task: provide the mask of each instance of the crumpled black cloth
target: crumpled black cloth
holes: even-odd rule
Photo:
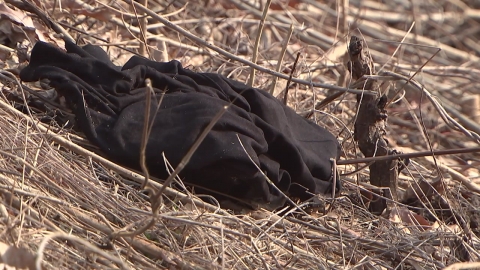
[[[145,94],[145,79],[150,77],[158,101],[166,89],[159,109],[155,116],[151,135],[149,139],[146,153],[147,165],[151,175],[164,179],[168,176],[162,152],[172,165],[176,166],[217,112],[236,98],[235,102],[215,125],[180,175],[186,184],[195,185],[195,191],[210,194],[223,200],[229,197],[234,197],[253,207],[262,207],[272,210],[285,205],[286,199],[272,187],[249,158],[248,154],[274,184],[287,195],[302,199],[310,199],[312,195],[331,191],[332,168],[330,158],[338,159],[340,151],[339,144],[335,137],[325,129],[300,116],[265,91],[249,87],[244,84],[213,73],[197,73],[182,67],[178,61],[157,62],[134,56],[122,67],[115,66],[100,47],[89,45],[81,47],[66,41],[67,53],[48,43],[37,42],[32,51],[29,64],[20,73],[20,79],[27,82],[47,79],[60,95],[64,96],[76,117],[75,125],[112,160],[128,167],[139,169],[139,157],[144,118]],[[156,112],[156,103],[153,98],[151,112]],[[244,147],[238,142],[237,133]]]

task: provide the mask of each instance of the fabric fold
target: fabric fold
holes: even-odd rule
[[[268,93],[215,73],[199,73],[183,68],[180,62],[174,60],[169,62],[157,62],[134,56],[122,67],[115,66],[100,47],[89,45],[81,47],[66,41],[66,52],[48,43],[38,42],[33,48],[30,63],[19,73],[22,81],[34,81],[47,78],[60,95],[64,96],[76,117],[75,124],[91,142],[98,146],[109,159],[134,169],[140,169],[139,158],[144,119],[145,93],[145,79],[150,78],[155,92],[151,107],[153,125],[146,152],[147,166],[152,175],[162,179],[168,176],[162,152],[172,166],[176,167],[203,130],[220,110],[229,103],[234,102],[209,133],[180,175],[186,185],[194,187],[196,193],[206,193],[214,196],[220,201],[238,198],[238,204],[264,208],[271,210],[284,206],[286,200],[264,177],[250,159],[258,166],[281,191],[290,196],[305,200],[313,195],[331,191],[332,168],[330,158],[338,159],[340,152],[339,142],[329,131],[300,116]],[[158,110],[156,103],[162,100]]]

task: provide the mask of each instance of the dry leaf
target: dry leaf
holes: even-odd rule
[[[445,225],[447,224],[439,224],[437,220],[432,226],[432,230],[445,232],[449,233],[458,234],[462,233],[462,228],[457,224]]]
[[[415,182],[411,185],[406,190],[402,201],[406,202],[410,202],[419,200],[423,200],[425,198],[429,199],[433,196],[437,194],[443,194],[445,190],[441,178],[431,183],[428,182],[421,179],[417,182]]]
[[[412,231],[409,229],[415,229],[419,231],[431,230],[432,226],[429,221],[428,221],[422,216],[411,211],[405,207],[397,207],[392,210],[389,218],[392,222],[401,224],[406,233],[410,233]]]
[[[20,34],[22,34],[24,30],[28,34],[34,32],[39,40],[42,41],[46,41],[45,37],[42,32],[41,32],[36,28],[34,23],[31,17],[21,10],[15,10],[8,7],[4,1],[0,1],[0,18],[1,16],[0,22],[3,28],[0,32],[3,32],[3,30],[14,29]],[[26,37],[22,36],[24,38],[19,41],[21,42]],[[29,36],[30,40],[33,37]]]
[[[20,10],[14,10],[7,6],[5,2],[1,0],[0,5],[0,15],[3,15],[7,17],[13,22],[15,22],[23,25],[29,27],[33,27],[33,22],[31,18],[22,11]]]
[[[30,29],[24,29],[20,26],[13,23],[11,21],[8,17],[0,16],[0,42],[6,46],[14,49],[17,43],[21,43],[28,38],[35,37],[34,31]]]

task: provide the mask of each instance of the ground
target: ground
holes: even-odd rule
[[[147,0],[137,2],[92,0],[34,1],[0,0],[0,81],[2,85],[0,103],[0,243],[1,263],[22,269],[34,269],[37,262],[45,269],[336,269],[461,269],[478,269],[479,254],[480,188],[478,144],[480,140],[480,93],[477,86],[480,72],[480,4],[473,0],[418,1],[304,0],[274,0],[267,11],[266,2],[233,0],[177,1]],[[270,212],[260,210],[248,213],[233,213],[203,202],[185,191],[167,188],[154,223],[142,232],[134,231],[148,224],[152,216],[150,200],[140,189],[143,176],[104,159],[82,134],[68,128],[38,121],[42,114],[24,109],[23,100],[32,95],[19,87],[18,72],[25,65],[34,43],[39,40],[64,47],[61,35],[82,44],[96,44],[105,49],[116,64],[122,65],[136,52],[157,61],[177,60],[192,70],[219,73],[272,93],[283,101],[288,77],[293,77],[286,96],[288,105],[331,131],[341,143],[343,151],[337,167],[344,190],[333,199],[319,197],[315,207],[307,207],[301,202],[292,209]],[[393,149],[405,153],[451,150],[447,155],[422,154],[412,158],[398,178],[398,199],[387,202],[387,209],[379,215],[372,214],[367,206],[372,202],[370,175],[353,135],[357,109],[356,94],[343,94],[325,103],[326,97],[355,87],[348,69],[347,46],[351,36],[358,36],[365,44],[374,65],[373,78],[384,83],[377,89],[388,97],[385,137]],[[27,85],[39,92],[44,85],[37,83]],[[146,21],[143,8],[145,4],[151,11]]]

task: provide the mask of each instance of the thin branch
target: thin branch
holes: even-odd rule
[[[149,136],[150,119],[151,99],[152,94],[154,94],[150,79],[148,77],[145,81],[145,94],[146,98],[145,102],[144,121],[140,153],[140,166],[145,177],[145,179],[141,186],[141,189],[144,189],[148,182],[149,178],[149,172],[146,163],[146,150],[148,142]]]
[[[265,22],[270,5],[272,1],[273,0],[267,0],[267,2],[264,8],[262,16],[260,22],[259,21],[258,32],[256,38],[255,44],[253,49],[252,62],[253,63],[257,64],[258,52]],[[252,67],[251,70],[250,77],[248,82],[248,86],[252,87],[254,82],[255,76],[255,68]]]
[[[283,62],[284,57],[288,47],[288,45],[292,35],[294,27],[293,24],[291,24],[288,32],[287,35],[283,41],[282,46],[282,50],[279,57],[275,71],[278,72],[280,72]],[[274,95],[274,90],[275,90],[278,78],[278,77],[273,75],[272,86],[271,84],[270,94]]]
[[[474,147],[472,148],[465,148],[441,150],[424,151],[420,152],[412,153],[397,154],[385,156],[370,157],[348,160],[343,160],[337,161],[337,165],[343,165],[363,163],[368,163],[373,161],[390,160],[401,158],[412,158],[425,157],[434,155],[438,156],[445,155],[449,155],[467,153],[473,153],[480,152],[480,147]]]
[[[293,74],[295,71],[299,58],[301,54],[302,53],[298,52],[295,60],[293,64],[293,66],[289,76],[289,78],[287,81],[286,87],[284,93],[283,103],[286,105],[287,105],[288,98],[288,94],[291,80],[292,80]]]

